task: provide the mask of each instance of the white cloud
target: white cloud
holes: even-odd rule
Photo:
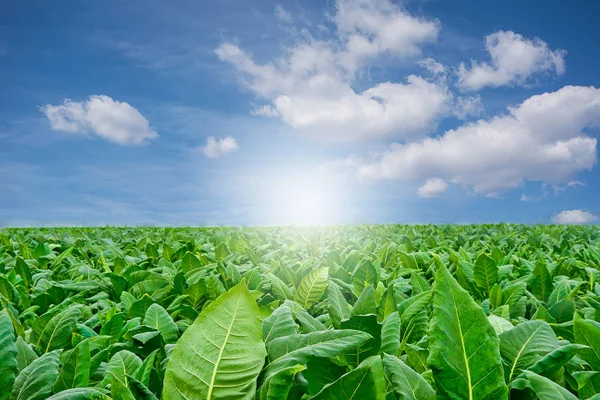
[[[217,139],[214,137],[208,137],[205,145],[201,149],[206,158],[217,158],[224,154],[229,153],[238,149],[237,141],[232,137],[228,136],[228,137]]]
[[[552,217],[552,222],[556,224],[564,224],[581,225],[596,222],[598,219],[598,217],[588,212],[580,210],[575,209],[573,210],[569,210],[563,211],[557,214]]]
[[[52,129],[71,133],[84,134],[92,133],[112,142],[123,145],[140,145],[159,136],[150,126],[148,121],[138,110],[127,103],[114,100],[110,97],[103,95],[92,95],[87,101],[75,102],[69,99],[65,99],[62,105],[46,105],[41,107],[41,111],[45,114],[50,122]]]
[[[285,22],[289,22],[288,23],[292,21],[292,16],[290,12],[284,9],[282,5],[277,5],[275,8],[275,14],[277,18],[278,19]]]
[[[390,149],[371,160],[358,161],[354,157],[351,163],[363,179],[393,179],[408,182],[416,182],[435,177],[461,185],[481,194],[492,195],[521,186],[525,181],[540,181],[554,184],[570,182],[578,172],[591,169],[596,163],[596,149],[597,139],[585,134],[585,130],[600,127],[600,88],[568,86],[555,92],[532,96],[516,107],[509,107],[509,114],[463,125],[437,138],[429,137],[421,141],[402,144],[393,144]]]
[[[332,140],[355,140],[388,137],[421,137],[436,128],[438,119],[453,113],[455,97],[440,79],[426,79],[411,74],[404,82],[380,82],[364,90],[356,90],[353,84],[358,72],[363,70],[369,61],[386,54],[404,58],[418,56],[422,45],[435,40],[440,28],[438,22],[411,16],[389,0],[338,0],[332,20],[337,28],[337,36],[327,41],[311,38],[288,49],[284,57],[262,64],[256,63],[250,55],[232,43],[224,43],[215,50],[220,59],[233,65],[243,76],[243,84],[267,103],[257,108],[253,113],[280,119],[294,128],[321,138]],[[433,69],[444,66],[429,63]]]
[[[442,194],[446,192],[448,188],[448,184],[444,180],[440,178],[434,178],[426,180],[425,184],[418,188],[417,192],[420,197],[425,198],[430,198],[437,197]]]
[[[513,85],[517,86],[526,84],[534,74],[554,71],[561,76],[565,70],[565,59],[566,52],[562,50],[551,50],[545,42],[538,38],[528,39],[511,31],[499,31],[485,37],[486,49],[491,59],[490,63],[471,61],[470,69],[462,62],[458,69],[459,87],[466,91],[476,91],[488,87],[497,87],[507,85]]]
[[[466,120],[470,117],[475,116],[479,116],[483,115],[485,110],[482,98],[478,95],[474,96],[462,97],[460,96],[456,97],[455,105],[453,113],[458,119],[462,120]]]

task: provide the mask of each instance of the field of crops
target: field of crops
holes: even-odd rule
[[[331,228],[139,228],[7,229],[0,232],[0,400],[87,399],[417,399],[600,399],[600,227],[496,225],[470,226],[415,226],[381,225]]]

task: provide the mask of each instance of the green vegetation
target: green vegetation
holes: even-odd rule
[[[595,227],[501,225],[473,226],[406,226],[392,225],[328,228],[161,228],[7,229],[0,231],[0,400],[113,399],[137,400],[168,399],[452,399],[600,399],[600,228]]]

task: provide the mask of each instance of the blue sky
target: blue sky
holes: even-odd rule
[[[248,225],[344,223],[482,223],[486,222],[561,223],[592,223],[600,216],[596,142],[600,120],[600,56],[598,17],[600,5],[597,1],[397,1],[383,0],[273,1],[210,1],[41,0],[0,4],[0,226],[33,225]]]

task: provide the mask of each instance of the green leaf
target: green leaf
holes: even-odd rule
[[[160,349],[156,349],[158,350],[153,351],[150,355],[146,357],[142,363],[135,372],[133,376],[137,381],[138,379],[141,384],[146,386],[149,385],[150,378],[156,357]],[[128,379],[132,376],[128,375]]]
[[[338,285],[334,283],[330,283],[327,290],[327,294],[328,310],[332,323],[334,327],[339,328],[341,321],[348,318],[350,314],[350,307],[343,295]]]
[[[577,400],[577,397],[570,393],[569,391],[545,377],[541,376],[530,371],[524,371],[521,377],[511,383],[511,389],[523,390],[523,389],[528,388],[532,390],[536,395],[538,399],[547,400]]]
[[[70,353],[69,357],[61,369],[57,380],[54,386],[54,392],[56,393],[67,389],[87,387],[89,381],[91,356],[89,342],[89,340],[84,340],[78,344],[76,348]]]
[[[400,318],[398,312],[394,312],[387,317],[383,322],[381,330],[381,342],[380,353],[386,353],[392,355],[396,354],[399,349],[400,345]]]
[[[311,271],[303,278],[298,287],[295,294],[295,302],[301,305],[306,311],[321,298],[327,288],[329,280],[328,279],[328,267],[323,267]]]
[[[361,315],[375,314],[377,310],[376,309],[375,292],[373,286],[367,286],[362,292],[353,307],[350,314],[351,317]]]
[[[430,304],[433,293],[432,291],[426,291],[414,296],[409,298],[401,302],[398,306],[398,311],[400,318],[402,326],[408,326],[411,319],[417,315],[421,314],[425,307]]]
[[[234,287],[207,306],[200,314],[196,320],[185,332],[177,343],[169,360],[164,381],[163,400],[178,399],[253,399],[256,388],[256,380],[262,368],[266,354],[265,346],[262,340],[262,330],[258,307],[248,288],[243,283]]]
[[[589,349],[585,349],[581,351],[581,358],[588,362],[593,369],[600,372],[600,323],[595,321],[584,319],[577,314],[575,314],[573,328],[575,338],[575,342],[589,346]]]
[[[265,375],[268,376],[274,373],[280,369],[298,364],[304,365],[313,357],[336,357],[344,353],[352,351],[357,348],[372,337],[364,332],[352,330],[330,330],[328,331],[318,331],[307,334],[297,334],[279,338],[272,340],[268,346],[269,363],[265,368]]]
[[[487,318],[490,323],[494,329],[497,335],[499,335],[506,331],[507,331],[513,328],[513,325],[508,321],[504,318],[500,317],[496,315],[489,315]]]
[[[141,366],[142,360],[136,355],[127,350],[121,350],[112,356],[107,366],[103,383],[104,387],[109,384],[115,385],[115,381],[119,381],[124,387],[128,387],[127,379],[127,375],[133,375],[137,369]]]
[[[262,325],[263,341],[268,344],[272,340],[279,337],[282,337],[298,333],[297,331],[297,327],[290,309],[287,305],[282,305],[273,311],[271,315],[263,320]]]
[[[75,305],[67,308],[50,319],[50,320],[43,328],[38,337],[32,334],[32,338],[35,342],[36,346],[45,352],[49,352],[55,349],[60,349],[67,345],[70,341],[72,332],[74,331],[77,322],[81,316],[81,306]]]
[[[382,363],[380,356],[374,356],[365,360],[356,368],[342,376],[337,380],[330,384],[325,386],[320,392],[309,398],[313,400],[325,399],[330,400],[361,400],[359,399],[385,400],[386,394],[385,389],[386,385]]]
[[[260,400],[274,400],[287,399],[295,378],[298,373],[305,370],[305,366],[297,364],[289,367],[284,368],[278,371],[262,384],[259,397]]]
[[[567,344],[556,349],[549,353],[539,360],[532,366],[528,368],[528,370],[543,376],[550,378],[556,373],[580,351],[580,350],[589,348],[588,346],[577,344]]]
[[[18,255],[15,260],[15,268],[16,272],[20,275],[27,288],[31,287],[33,281],[31,271],[29,265]]]
[[[5,400],[9,398],[11,390],[15,381],[15,375],[17,371],[17,347],[15,343],[15,335],[12,321],[6,310],[2,310],[0,313],[0,400]]]
[[[129,389],[136,399],[147,400],[159,400],[148,388],[144,383],[132,376],[128,374],[127,379],[129,383]]]
[[[579,371],[572,374],[575,379],[578,385],[578,392],[579,398],[589,399],[598,394],[600,394],[600,371]]]
[[[370,261],[366,261],[361,264],[355,271],[352,276],[352,283],[354,287],[355,291],[359,296],[364,289],[364,288],[370,285],[372,286],[378,282],[378,279],[376,269]]]
[[[161,306],[155,303],[150,306],[147,310],[143,322],[144,325],[152,327],[159,330],[166,344],[175,343],[179,335],[179,329],[167,311]]]
[[[311,395],[318,393],[324,386],[333,382],[339,378],[342,375],[347,372],[345,367],[336,364],[328,358],[313,357],[306,363],[307,367],[305,371],[303,371],[303,376],[308,380],[308,393]]]
[[[509,382],[518,376],[522,370],[527,369],[532,366],[550,352],[559,347],[559,344],[555,334],[552,329],[546,322],[539,320],[533,321],[526,321],[507,331],[499,335],[501,356],[505,364],[505,375],[508,382]]]
[[[376,354],[377,354],[381,346],[381,326],[377,321],[377,316],[373,314],[367,315],[357,315],[352,317],[348,320],[342,321],[340,328],[343,330],[353,330],[365,332],[371,336],[370,339],[353,350],[345,353],[345,358],[350,362],[352,366],[356,366],[367,358]]]
[[[537,298],[542,301],[546,301],[553,290],[552,278],[547,268],[544,263],[538,262],[535,268],[532,272],[531,276],[529,280],[529,285],[531,293]]]
[[[271,281],[272,288],[273,294],[281,300],[293,300],[294,296],[291,288],[286,285],[285,282],[275,275],[270,273],[264,275]]]
[[[505,383],[499,349],[499,341],[493,328],[488,321],[481,307],[477,305],[466,291],[458,284],[445,267],[441,266],[437,271],[434,284],[433,316],[429,330],[430,355],[428,360],[439,394],[450,398],[475,400],[492,399],[506,399],[508,394]]]
[[[187,252],[182,259],[179,268],[185,273],[187,273],[198,268],[201,268],[203,265],[197,256],[196,256],[190,252]]]
[[[34,351],[29,344],[24,341],[19,335],[16,341],[17,353],[16,358],[18,371],[22,370],[32,362],[39,357],[37,355]]]
[[[486,295],[489,295],[490,291],[493,286],[498,280],[498,268],[495,263],[493,259],[484,254],[480,254],[477,258],[474,265],[474,278],[475,282],[479,288],[485,290]]]
[[[28,366],[20,372],[15,381],[11,395],[11,400],[45,400],[51,395],[53,386],[57,378],[59,366],[58,364],[60,351],[56,350],[42,355],[41,357],[35,360]]]
[[[419,374],[393,355],[383,354],[383,364],[386,376],[390,383],[392,391],[396,394],[397,398],[405,400],[436,400],[436,393],[429,383]]]
[[[138,318],[142,319],[145,318],[146,313],[149,308],[154,302],[148,294],[144,294],[141,299],[133,302],[129,308],[128,313],[128,319]],[[124,294],[128,292],[124,292]]]
[[[65,390],[50,397],[46,400],[112,400],[109,396],[104,395],[103,393],[96,389],[90,388],[75,388],[73,389]]]

